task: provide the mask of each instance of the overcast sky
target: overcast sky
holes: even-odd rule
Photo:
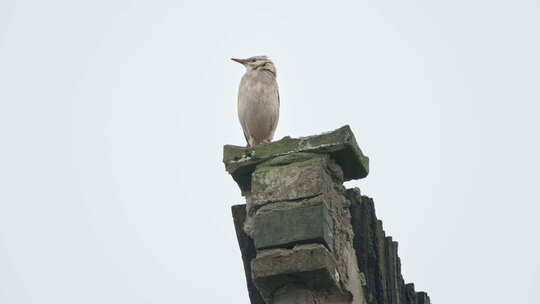
[[[315,3],[311,1],[26,1],[0,0],[0,303],[83,303],[249,303],[240,255],[229,207],[244,201],[221,161],[223,144],[245,145],[236,114],[236,92],[244,68],[228,58],[268,54],[277,66],[282,108],[276,137],[312,135],[350,124],[363,151],[371,160],[371,174],[364,180],[346,183],[375,198],[376,210],[388,234],[398,240],[404,279],[429,293],[434,303],[538,303],[540,280],[539,208],[540,200],[540,5],[538,1],[360,1]]]

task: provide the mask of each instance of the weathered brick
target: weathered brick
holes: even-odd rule
[[[238,146],[224,145],[223,159],[226,169],[233,177],[238,184],[243,193],[249,192],[251,184],[251,175],[255,169],[260,163],[279,156],[288,155],[300,152],[306,152],[330,155],[343,170],[345,180],[357,179],[367,177],[369,170],[369,158],[363,155],[349,126],[344,126],[334,131],[312,136],[297,138],[286,137],[278,141],[266,144],[262,144],[247,148]]]
[[[253,239],[257,249],[281,247],[290,247],[295,244],[310,243],[319,243],[323,244],[329,248],[333,248],[333,241],[332,220],[328,213],[327,207],[322,199],[318,198],[302,202],[296,202],[282,203],[270,205],[256,214],[254,222]]]
[[[271,249],[260,252],[251,264],[252,276],[258,289],[265,298],[269,298],[275,290],[287,284],[292,284],[299,283],[311,289],[322,290],[340,289],[339,284],[339,277],[335,260],[331,253],[322,245],[318,244],[311,244],[295,246],[293,249]]]
[[[301,160],[284,165],[280,165],[278,157],[274,162],[262,165],[256,169],[252,176],[250,198],[254,205],[263,205],[270,202],[296,200],[316,196],[327,191],[332,185],[332,176],[328,169],[330,160],[326,155],[308,155],[304,154],[306,158]]]
[[[416,295],[417,300],[417,304],[430,304],[430,297],[426,294],[428,293],[422,292],[417,292]]]

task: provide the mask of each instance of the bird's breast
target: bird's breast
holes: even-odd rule
[[[262,73],[246,73],[241,81],[238,98],[238,112],[239,118],[245,133],[256,138],[264,138],[273,134],[277,121],[279,113],[279,98],[277,90],[277,84],[274,77],[270,77]]]

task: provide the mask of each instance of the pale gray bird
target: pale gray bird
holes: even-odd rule
[[[238,115],[248,147],[258,144],[271,142],[275,132],[279,117],[279,110],[280,102],[275,67],[271,60],[264,56],[256,56],[245,59],[231,58],[232,60],[242,64],[246,67],[246,72],[243,76],[240,83],[238,95]]]

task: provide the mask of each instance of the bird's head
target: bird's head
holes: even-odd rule
[[[245,59],[233,58],[230,59],[239,63],[240,63],[246,67],[247,71],[258,70],[267,70],[271,72],[275,75],[276,74],[276,70],[274,65],[270,59],[266,56],[256,56]]]

